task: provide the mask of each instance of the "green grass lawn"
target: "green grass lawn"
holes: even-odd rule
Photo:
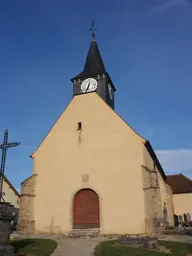
[[[23,255],[28,254],[26,255],[33,256],[48,256],[53,252],[57,245],[56,241],[48,239],[23,239],[19,240],[14,240],[9,243],[14,247],[15,252],[20,253],[24,253]]]
[[[132,248],[124,245],[120,245],[114,246],[113,243],[115,241],[105,241],[98,245],[95,250],[94,256],[164,256],[171,255],[166,253],[160,252],[151,251],[146,249],[140,248]],[[165,246],[171,250],[173,256],[187,256],[188,253],[192,253],[192,244],[188,244],[176,242],[159,241],[159,245]]]

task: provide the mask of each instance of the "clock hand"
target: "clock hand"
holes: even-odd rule
[[[86,92],[87,92],[89,88],[90,84],[89,82]]]

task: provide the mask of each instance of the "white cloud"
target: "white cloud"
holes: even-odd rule
[[[188,5],[187,1],[185,0],[169,0],[163,4],[158,6],[151,11],[151,13],[164,11],[174,7],[182,7]]]
[[[156,13],[158,13],[166,11],[171,9],[175,7],[191,7],[190,2],[189,4],[188,0],[167,0],[167,1],[150,9],[150,10],[145,13],[142,13],[144,14],[137,16],[131,18],[136,19],[141,19],[147,17]]]
[[[166,174],[175,174],[182,173],[190,178],[192,178],[192,149],[177,149],[173,150],[157,150],[155,151],[158,158]]]

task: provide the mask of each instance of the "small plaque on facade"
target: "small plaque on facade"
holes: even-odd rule
[[[82,181],[84,182],[88,182],[89,180],[89,175],[87,174],[83,174],[82,177]]]

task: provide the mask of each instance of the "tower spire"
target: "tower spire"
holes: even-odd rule
[[[91,26],[90,30],[92,33],[92,40],[87,56],[83,71],[78,75],[71,79],[72,81],[77,79],[84,78],[90,76],[102,74],[105,74],[106,72],[104,64],[99,50],[98,47],[97,43],[95,39],[95,30],[97,30],[97,28],[95,26],[95,21],[92,22],[92,28]]]
[[[100,52],[97,43],[95,39],[95,31],[97,28],[95,27],[95,23],[93,20],[91,29],[90,30],[92,33],[92,38],[88,53],[86,59],[83,71],[79,74],[71,79],[73,83],[73,96],[79,95],[90,92],[96,92],[113,110],[114,108],[114,93],[116,90],[112,81],[109,75],[106,71]]]
[[[92,28],[91,26],[90,31],[92,31],[92,41],[95,41],[95,30],[97,30],[97,28],[95,26],[95,21],[92,22]]]

